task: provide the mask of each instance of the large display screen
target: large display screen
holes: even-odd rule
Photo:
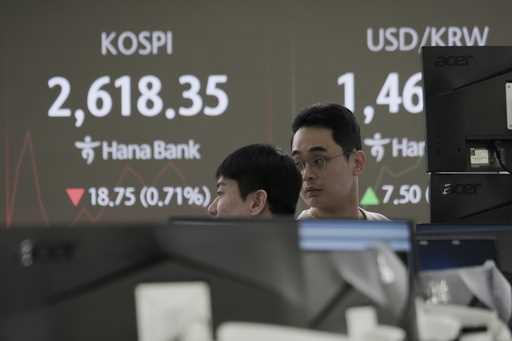
[[[220,1],[65,1],[7,0],[0,3],[0,156],[0,217],[5,227],[37,223],[41,225],[137,221],[161,221],[176,215],[204,215],[215,193],[215,168],[235,148],[252,143],[271,143],[289,152],[291,120],[300,109],[318,102],[337,102],[353,109],[361,125],[368,166],[360,181],[361,207],[396,218],[411,218],[423,223],[429,220],[428,176],[425,171],[425,128],[420,51],[422,46],[477,46],[510,44],[510,19],[502,14],[511,12],[512,4],[457,0],[438,6],[428,2],[294,1],[260,1],[256,2]]]

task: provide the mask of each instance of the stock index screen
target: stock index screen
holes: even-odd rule
[[[65,1],[7,0],[0,3],[0,84],[1,146],[0,217],[4,226],[36,224],[162,221],[174,215],[204,215],[215,193],[215,169],[225,156],[238,147],[252,143],[272,143],[289,153],[292,119],[300,109],[318,102],[337,102],[352,109],[360,122],[368,165],[360,181],[360,206],[393,217],[428,221],[428,178],[425,172],[425,127],[420,52],[422,46],[460,46],[509,45],[512,25],[504,13],[510,13],[512,4],[498,3],[491,6],[481,1],[452,1],[439,8],[425,1],[385,1],[374,4],[362,1],[214,1]]]

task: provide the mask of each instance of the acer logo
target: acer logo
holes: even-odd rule
[[[435,67],[454,66],[465,66],[469,65],[471,59],[473,59],[473,56],[438,56],[434,62]]]
[[[458,195],[456,194],[472,195],[477,193],[478,189],[481,185],[482,184],[455,184],[447,183],[442,186],[441,190],[441,194],[444,195]]]

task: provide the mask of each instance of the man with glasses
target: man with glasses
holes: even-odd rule
[[[366,163],[366,157],[361,148],[361,141],[360,130],[354,115],[349,109],[337,104],[318,104],[301,111],[294,120],[292,127],[292,156],[298,169],[301,173],[303,182],[301,192],[301,198],[309,207],[300,214],[298,218],[345,218],[375,220],[389,220],[384,216],[378,213],[366,211],[358,206],[359,198],[358,177],[363,173]]]

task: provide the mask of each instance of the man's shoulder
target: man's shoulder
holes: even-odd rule
[[[311,208],[310,208],[302,211],[297,217],[298,220],[302,219],[315,218],[316,218],[313,214]]]
[[[389,221],[390,219],[380,213],[368,211],[361,208],[359,208],[359,209],[367,221]],[[297,217],[297,219],[300,219],[317,218],[314,214],[312,208],[310,208],[302,211]]]
[[[368,221],[389,221],[390,219],[383,215],[379,213],[375,212],[368,211],[361,208],[359,208],[360,210]]]

